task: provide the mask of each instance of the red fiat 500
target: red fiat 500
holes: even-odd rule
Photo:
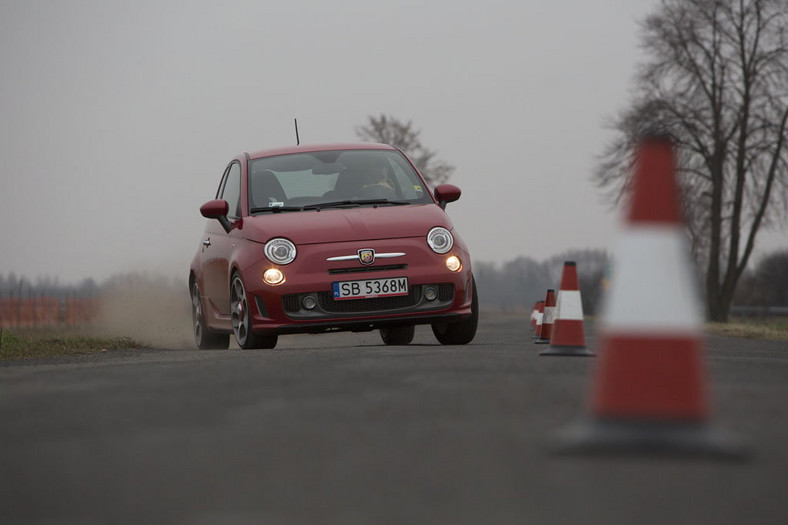
[[[209,220],[189,274],[195,340],[199,348],[227,348],[231,332],[242,349],[275,347],[279,334],[379,330],[385,345],[405,345],[412,341],[416,324],[429,324],[441,344],[466,344],[474,338],[478,317],[478,305],[469,252],[444,211],[445,205],[460,198],[460,188],[447,184],[438,185],[432,194],[411,162],[400,150],[386,145],[365,143],[292,147],[239,155],[225,169],[215,200],[207,201],[199,210]]]

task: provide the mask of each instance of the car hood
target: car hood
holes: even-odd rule
[[[439,226],[452,230],[453,226],[444,211],[434,203],[420,205],[365,207],[346,209],[326,209],[319,211],[268,213],[245,218],[242,227],[247,238],[251,240],[263,243],[275,237],[286,237],[297,245],[332,242],[426,236],[431,228]]]

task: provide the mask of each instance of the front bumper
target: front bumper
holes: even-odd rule
[[[355,317],[362,315],[382,315],[406,312],[413,313],[440,310],[450,307],[454,301],[454,286],[451,282],[437,284],[412,285],[407,296],[398,296],[375,298],[364,298],[348,300],[335,300],[331,292],[322,291],[317,293],[289,294],[282,297],[283,308],[288,318],[292,320],[319,320],[323,319]],[[304,303],[310,298],[314,299],[316,306],[311,309],[305,308]],[[432,301],[428,298],[434,294]]]
[[[472,281],[469,255],[460,247],[444,255],[433,254],[425,244],[423,239],[397,239],[320,245],[300,246],[298,259],[291,264],[280,268],[286,275],[287,281],[281,286],[269,286],[262,283],[260,275],[273,265],[263,260],[243,271],[250,301],[255,307],[252,316],[252,329],[259,333],[312,333],[347,330],[361,331],[399,324],[425,324],[462,318],[471,315],[471,297]],[[332,285],[334,281],[404,277],[408,277],[409,293],[405,296],[333,300]],[[337,255],[357,252],[361,248],[372,248],[378,253],[404,253],[402,257],[396,259],[382,259],[368,266],[361,265],[360,261],[327,261]],[[458,272],[450,272],[444,262],[449,255],[457,255],[463,262],[463,268]],[[305,308],[304,299],[308,297],[314,299],[315,307]]]

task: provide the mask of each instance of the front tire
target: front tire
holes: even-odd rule
[[[470,343],[473,339],[477,330],[479,310],[475,279],[472,286],[472,294],[471,315],[467,318],[452,322],[441,322],[432,324],[432,330],[437,340],[444,345],[462,345]]]
[[[230,291],[231,303],[231,316],[234,335],[239,346],[243,349],[271,349],[276,346],[278,339],[278,335],[263,335],[255,333],[252,329],[251,324],[251,315],[247,295],[243,281],[238,273],[234,273],[232,278]]]
[[[415,328],[414,324],[409,326],[402,326],[386,328],[381,328],[380,332],[381,337],[385,345],[407,345],[411,343],[415,334]]]
[[[200,292],[196,279],[192,285],[191,290],[192,308],[193,330],[196,345],[200,349],[227,349],[229,346],[229,334],[214,332],[207,325],[205,318],[205,313],[202,304]]]

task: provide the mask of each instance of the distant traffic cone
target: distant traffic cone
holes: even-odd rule
[[[537,304],[536,322],[534,336],[533,334],[534,339],[538,339],[540,336],[542,328],[542,324],[544,315],[544,306],[545,302],[540,300]]]
[[[593,383],[590,419],[567,430],[561,445],[562,451],[600,453],[644,452],[741,457],[742,449],[735,442],[707,424],[708,406],[703,363],[703,345],[700,316],[681,214],[672,140],[666,136],[648,136],[638,145],[630,207],[616,254],[616,268],[599,337],[599,360]]]
[[[535,331],[536,327],[536,323],[538,312],[538,302],[539,301],[535,302],[532,308],[530,316],[530,326],[532,331]]]
[[[535,343],[540,344],[548,344],[551,338],[555,307],[555,293],[553,289],[547,289],[546,298],[544,304],[544,312],[539,336]]]
[[[551,356],[593,356],[594,353],[585,348],[584,322],[583,317],[582,301],[575,261],[566,261],[564,264],[561,282],[557,298],[550,342],[550,348],[540,352],[540,355]]]

